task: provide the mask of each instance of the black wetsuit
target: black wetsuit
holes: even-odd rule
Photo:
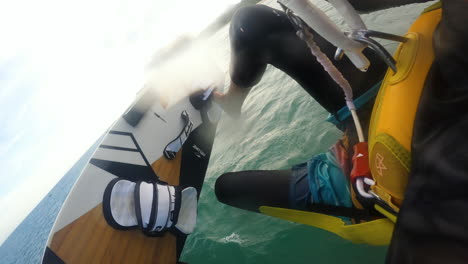
[[[256,5],[238,10],[232,19],[230,27],[231,55],[231,80],[241,88],[249,88],[258,83],[262,77],[267,65],[270,64],[283,71],[296,81],[320,104],[328,111],[334,114],[345,105],[343,90],[335,83],[311,53],[306,43],[297,36],[293,26],[284,12],[262,5]],[[239,208],[255,211],[262,205],[282,207],[291,207],[291,198],[289,194],[290,185],[293,180],[300,181],[292,178],[292,170],[274,171],[267,171],[247,171],[227,173],[218,178],[215,188],[216,194],[220,201]],[[354,97],[358,97],[382,79],[387,67],[371,50],[365,50],[364,54],[373,62],[366,73],[357,69],[346,57],[339,61],[334,61],[335,65],[349,81],[353,89]],[[319,35],[313,31],[314,40],[321,49],[329,58],[333,58],[336,48]],[[367,130],[373,103],[371,101],[360,114],[364,129]],[[300,193],[307,192],[307,183],[302,181],[302,185],[297,187]],[[349,126],[353,126],[351,120],[345,120],[340,128],[344,130]],[[350,139],[356,141],[355,135]]]
[[[412,142],[412,160],[409,180],[387,257],[387,263],[468,263],[468,145],[466,135],[468,128],[468,58],[466,50],[468,46],[468,15],[468,0],[448,0],[443,2],[443,17],[434,35],[435,59],[426,81],[416,117]],[[343,106],[342,94],[323,72],[302,42],[298,39],[282,13],[265,7],[255,7],[241,10],[236,14],[231,25],[232,67],[231,75],[234,82],[243,87],[252,86],[259,81],[268,62],[289,74],[324,107],[332,113]],[[283,186],[290,182],[290,171],[252,171],[250,172],[229,173],[220,177],[216,185],[217,198],[231,205],[255,211],[258,205],[269,205],[287,207],[288,189]],[[346,60],[336,64],[355,89],[367,89],[381,77],[381,69],[370,69],[368,74],[358,73]],[[355,3],[369,3],[368,9],[377,9],[374,5],[390,6],[412,2],[424,2],[424,0],[391,0],[373,1],[354,0]],[[335,49],[316,35],[315,40],[330,58]],[[355,90],[355,94],[359,96],[363,91]]]
[[[468,142],[467,138],[468,120],[468,0],[448,0],[442,2],[442,19],[433,36],[435,58],[427,78],[417,111],[412,140],[412,159],[409,180],[405,193],[405,197],[400,210],[391,245],[387,255],[387,263],[468,263]]]
[[[284,12],[262,5],[258,5],[239,9],[232,19],[229,32],[231,44],[231,78],[234,83],[243,88],[251,87],[259,82],[268,63],[283,71],[296,81],[320,104],[330,113],[334,113],[345,105],[344,94],[342,90],[323,69],[312,54],[306,43],[297,37],[296,32]],[[381,80],[386,69],[385,64],[371,51],[367,49],[363,52],[373,63],[366,73],[362,72],[355,67],[346,57],[339,61],[334,61],[335,66],[339,69],[351,84],[355,99]],[[333,58],[336,48],[319,35],[314,32],[314,40],[321,49],[329,58]]]

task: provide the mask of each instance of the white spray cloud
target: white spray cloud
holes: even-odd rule
[[[126,109],[145,82],[144,67],[150,60],[154,51],[170,42],[174,38],[183,33],[196,33],[217,16],[232,1],[178,1],[122,0],[118,1],[102,0],[65,1],[53,0],[36,1],[30,0],[0,1],[0,29],[2,40],[0,47],[0,116],[2,123],[0,130],[0,182],[0,209],[5,217],[0,217],[0,244],[87,149],[112,123]]]

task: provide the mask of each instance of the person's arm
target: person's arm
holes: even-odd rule
[[[348,0],[353,7],[359,12],[370,12],[384,9],[394,7],[415,3],[422,3],[432,1],[430,0]]]

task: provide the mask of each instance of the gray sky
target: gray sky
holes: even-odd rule
[[[196,34],[230,5],[239,0],[156,1],[152,0],[83,0],[79,1],[47,0],[16,0],[0,2],[0,121],[0,203],[0,245],[7,237],[77,160],[129,105],[144,82],[144,68],[155,51],[183,33]]]

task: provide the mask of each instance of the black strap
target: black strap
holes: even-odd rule
[[[153,189],[153,196],[151,208],[150,217],[148,224],[146,228],[143,228],[143,226],[141,223],[141,229],[143,233],[147,236],[156,237],[162,236],[169,228],[165,226],[160,230],[158,231],[154,231],[155,226],[157,218],[158,211],[158,207],[159,195],[157,183],[153,182],[149,183],[152,185]],[[136,188],[135,191],[135,209],[138,208],[138,212],[137,209],[136,209],[137,217],[140,225],[141,218],[140,199],[139,191],[139,187],[137,192]]]
[[[374,217],[379,216],[374,210],[366,209],[362,210],[362,209],[344,207],[342,206],[334,206],[322,204],[309,204],[309,210],[315,212],[330,215],[347,217],[352,218],[358,220],[370,220]]]
[[[171,213],[171,216],[172,226],[175,226],[178,221],[179,214],[181,205],[181,193],[183,188],[180,186],[174,186],[175,194],[175,205],[173,213]]]
[[[150,217],[148,225],[148,231],[150,231],[153,227],[155,225],[157,213],[158,211],[158,189],[156,183],[152,183],[153,189],[153,198],[151,210]]]
[[[173,231],[174,227],[177,222],[181,205],[181,186],[174,186],[175,194],[175,203],[173,211],[169,211],[169,215],[172,225],[168,227],[165,225],[160,231],[153,231],[156,223],[158,210],[158,190],[157,183],[153,182],[148,183],[151,184],[153,189],[153,196],[149,221],[146,227],[143,226],[143,221],[142,217],[140,193],[140,189],[142,181],[135,182],[134,197],[134,204],[135,214],[137,221],[137,225],[127,227],[119,225],[113,218],[110,207],[110,199],[112,190],[116,183],[123,179],[117,178],[111,181],[106,188],[103,199],[103,210],[104,216],[109,225],[117,229],[124,230],[128,230],[137,227],[147,236],[162,236],[167,231]],[[170,188],[170,186],[166,184],[159,184],[165,186],[166,188]],[[171,192],[168,190],[169,196]],[[172,199],[171,195],[170,199]]]
[[[165,228],[160,231],[151,231],[154,227],[156,221],[158,209],[158,191],[156,183],[150,183],[153,188],[153,196],[151,208],[150,217],[147,227],[143,226],[142,214],[141,213],[140,186],[143,181],[138,181],[136,185],[134,192],[135,210],[136,217],[138,222],[138,226],[143,233],[148,236],[161,236],[165,232]]]
[[[171,215],[171,208],[170,208],[172,196],[171,195],[170,189],[168,185],[165,185],[166,188],[169,196],[169,197],[168,201],[169,199],[168,214],[166,220],[162,229],[161,231],[160,229],[160,232],[164,231],[169,228],[167,226],[169,220],[171,216],[170,213]]]
[[[380,199],[376,197],[370,198],[366,198],[361,196],[358,191],[357,187],[355,183],[352,184],[353,189],[356,194],[356,198],[359,202],[364,208],[367,208],[367,210],[376,212],[377,211],[373,210],[375,204],[379,205],[389,213],[395,216],[397,216],[398,213],[390,206],[383,200]],[[370,188],[369,187],[365,187],[367,192]],[[383,216],[380,214],[376,214],[381,216]]]
[[[140,201],[140,186],[142,181],[138,181],[135,186],[134,193],[134,201],[135,215],[137,219],[138,225],[138,226],[140,229],[140,230],[144,231],[145,228],[144,228],[142,219]]]

